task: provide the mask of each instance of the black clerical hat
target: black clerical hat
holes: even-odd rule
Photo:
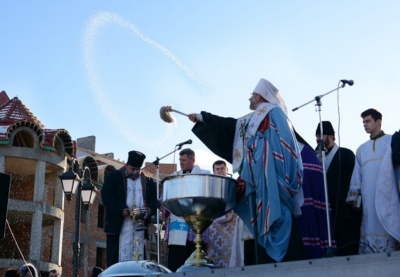
[[[138,151],[131,151],[127,154],[129,155],[128,158],[127,164],[132,165],[130,166],[138,168],[142,167],[144,161],[146,157],[144,154]]]
[[[323,135],[334,135],[335,133],[334,129],[330,121],[322,121],[323,129]],[[318,123],[316,131],[316,136],[321,134],[320,127],[320,123]]]

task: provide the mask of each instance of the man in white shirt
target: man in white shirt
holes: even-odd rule
[[[391,158],[386,159],[387,156],[391,157],[391,135],[387,135],[381,130],[382,118],[382,114],[378,111],[374,109],[368,109],[361,114],[364,126],[366,132],[370,134],[370,140],[364,143],[357,149],[356,156],[356,161],[350,184],[349,192],[346,201],[353,204],[354,208],[362,210],[362,220],[360,234],[360,254],[379,253],[386,253],[400,249],[399,239],[400,240],[400,206],[398,195],[393,193],[393,188],[397,189],[394,181],[386,182],[390,176],[394,176],[393,172],[384,174],[388,168],[393,168]]]

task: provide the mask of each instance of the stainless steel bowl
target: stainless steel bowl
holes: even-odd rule
[[[111,266],[101,273],[98,277],[106,277],[125,276],[123,277],[132,276],[142,276],[157,275],[171,273],[173,272],[164,266],[154,262],[146,260],[142,260],[140,261],[130,261],[120,262]]]
[[[234,208],[236,204],[236,192],[237,181],[229,177],[211,174],[182,174],[184,175],[168,176],[162,180],[163,186],[163,204],[174,214],[184,218],[193,215],[200,215],[208,218],[212,220]]]

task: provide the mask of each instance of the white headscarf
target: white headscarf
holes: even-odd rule
[[[258,94],[262,96],[264,99],[273,104],[275,104],[279,106],[285,113],[287,116],[287,109],[284,101],[280,94],[278,89],[271,83],[265,79],[261,78],[259,82],[253,91],[253,92]]]

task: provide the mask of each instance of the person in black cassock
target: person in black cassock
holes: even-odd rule
[[[150,217],[156,213],[158,200],[157,201],[156,185],[154,180],[148,177],[140,170],[142,166],[146,156],[142,153],[138,151],[130,151],[126,164],[118,170],[113,171],[107,174],[101,192],[102,201],[105,207],[106,217],[104,230],[107,235],[106,256],[107,254],[107,267],[121,261],[130,260],[135,260],[135,254],[140,254],[140,259],[145,258],[144,243],[144,230],[137,230],[141,220],[143,220],[148,224]],[[146,208],[146,215],[132,213],[133,208]]]
[[[316,131],[316,141],[320,144],[316,149],[317,155],[321,161],[321,139],[326,150],[326,155],[325,164],[328,192],[328,196],[332,211],[332,221],[331,225],[337,242],[337,251],[336,255],[341,256],[354,255],[358,254],[360,235],[361,215],[361,211],[356,211],[350,204],[346,203],[346,199],[355,162],[355,155],[350,149],[339,147],[335,142],[335,131],[330,121],[322,121],[323,136],[321,136],[320,124],[318,123]]]

